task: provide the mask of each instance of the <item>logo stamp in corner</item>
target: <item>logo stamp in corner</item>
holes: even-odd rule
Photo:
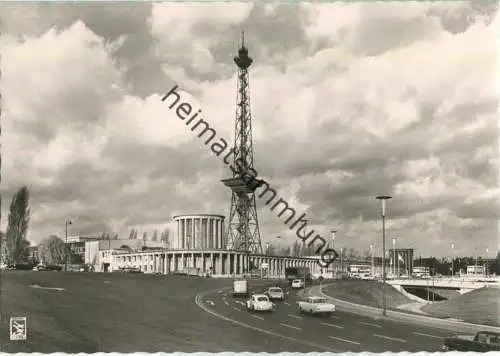
[[[27,336],[27,321],[26,317],[11,317],[10,320],[10,340],[26,340]]]

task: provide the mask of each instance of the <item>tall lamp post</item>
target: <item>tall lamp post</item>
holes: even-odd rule
[[[386,201],[392,198],[391,196],[379,196],[375,197],[380,201],[381,206],[382,224],[382,245],[383,251],[382,255],[383,283],[383,316],[386,316],[386,312],[387,306],[386,307],[387,288],[386,279],[385,256],[385,225]]]
[[[331,247],[334,251],[335,247],[335,239],[337,231],[336,230],[332,230],[330,231],[331,235]],[[332,277],[335,272],[335,268],[332,268]],[[337,265],[336,263],[335,265],[331,267],[333,267]]]
[[[454,271],[454,243],[451,243],[452,256],[451,259],[451,276],[453,277],[455,272]]]
[[[67,271],[68,253],[68,225],[72,225],[72,221],[68,219],[65,222],[65,264],[64,262],[65,267],[64,269],[66,273]]]
[[[167,228],[164,232],[164,237],[163,235],[164,243],[164,264],[163,262],[164,275],[168,274],[167,273],[167,265],[168,261],[167,254],[167,245],[169,240],[169,236],[170,230],[168,229]]]
[[[344,249],[342,246],[340,249],[341,254],[340,252],[340,267],[341,279],[342,277],[344,272],[343,263],[343,259]]]
[[[393,257],[392,262],[393,260],[392,266],[393,264],[392,272],[393,278],[396,278],[396,239],[394,238],[392,239],[393,253]]]
[[[484,265],[485,276],[488,276],[488,271],[489,267],[488,258],[489,249],[487,248],[485,249],[486,253]]]
[[[370,245],[371,259],[371,275],[373,279],[374,276],[374,246],[372,245]]]

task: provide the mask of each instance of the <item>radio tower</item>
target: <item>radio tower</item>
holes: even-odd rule
[[[244,34],[242,34],[242,40],[237,57],[233,58],[238,68],[237,99],[237,105],[235,125],[235,137],[234,146],[235,152],[232,167],[238,168],[233,170],[233,177],[221,181],[232,190],[232,195],[227,235],[228,249],[247,252],[247,269],[250,265],[249,258],[250,253],[262,254],[262,250],[256,205],[255,191],[264,181],[255,178],[256,173],[253,167],[253,155],[252,132],[248,73],[248,69],[253,61],[249,56],[244,41]]]

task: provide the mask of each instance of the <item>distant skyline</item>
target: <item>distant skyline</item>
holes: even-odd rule
[[[495,80],[498,63],[496,2],[478,5],[467,2],[310,4],[192,3],[56,4],[4,4],[0,16],[3,29],[2,54],[2,232],[6,227],[10,198],[21,185],[29,186],[32,216],[28,238],[36,244],[53,233],[64,237],[64,221],[72,218],[71,234],[85,235],[112,232],[127,239],[131,228],[149,232],[175,228],[172,218],[176,214],[208,213],[228,216],[231,194],[220,181],[230,175],[227,166],[210,152],[160,99],[175,85],[220,135],[233,145],[236,101],[236,67],[233,62],[242,32],[254,63],[250,69],[250,82],[255,168],[296,211],[306,212],[314,229],[329,241],[331,229],[337,230],[336,247],[353,248],[363,254],[373,245],[378,256],[382,251],[380,209],[376,195],[393,195],[387,206],[387,248],[392,248],[392,238],[397,238],[397,247],[415,248],[415,255],[449,256],[452,252],[458,256],[497,255],[500,234],[498,112],[498,93]],[[262,243],[291,244],[298,239],[262,202],[257,201]]]

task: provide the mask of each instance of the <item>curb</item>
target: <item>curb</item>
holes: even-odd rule
[[[387,310],[387,316],[385,317],[381,315],[382,309],[358,304],[353,303],[337,299],[327,295],[322,290],[323,287],[335,284],[328,284],[317,287],[311,287],[309,293],[317,291],[324,297],[334,302],[343,309],[348,312],[376,318],[407,322],[420,325],[425,324],[431,324],[432,327],[458,332],[473,333],[475,334],[478,331],[487,331],[500,332],[500,327],[495,327],[487,325],[475,324],[449,320],[445,320],[433,317],[399,312],[391,310]]]

